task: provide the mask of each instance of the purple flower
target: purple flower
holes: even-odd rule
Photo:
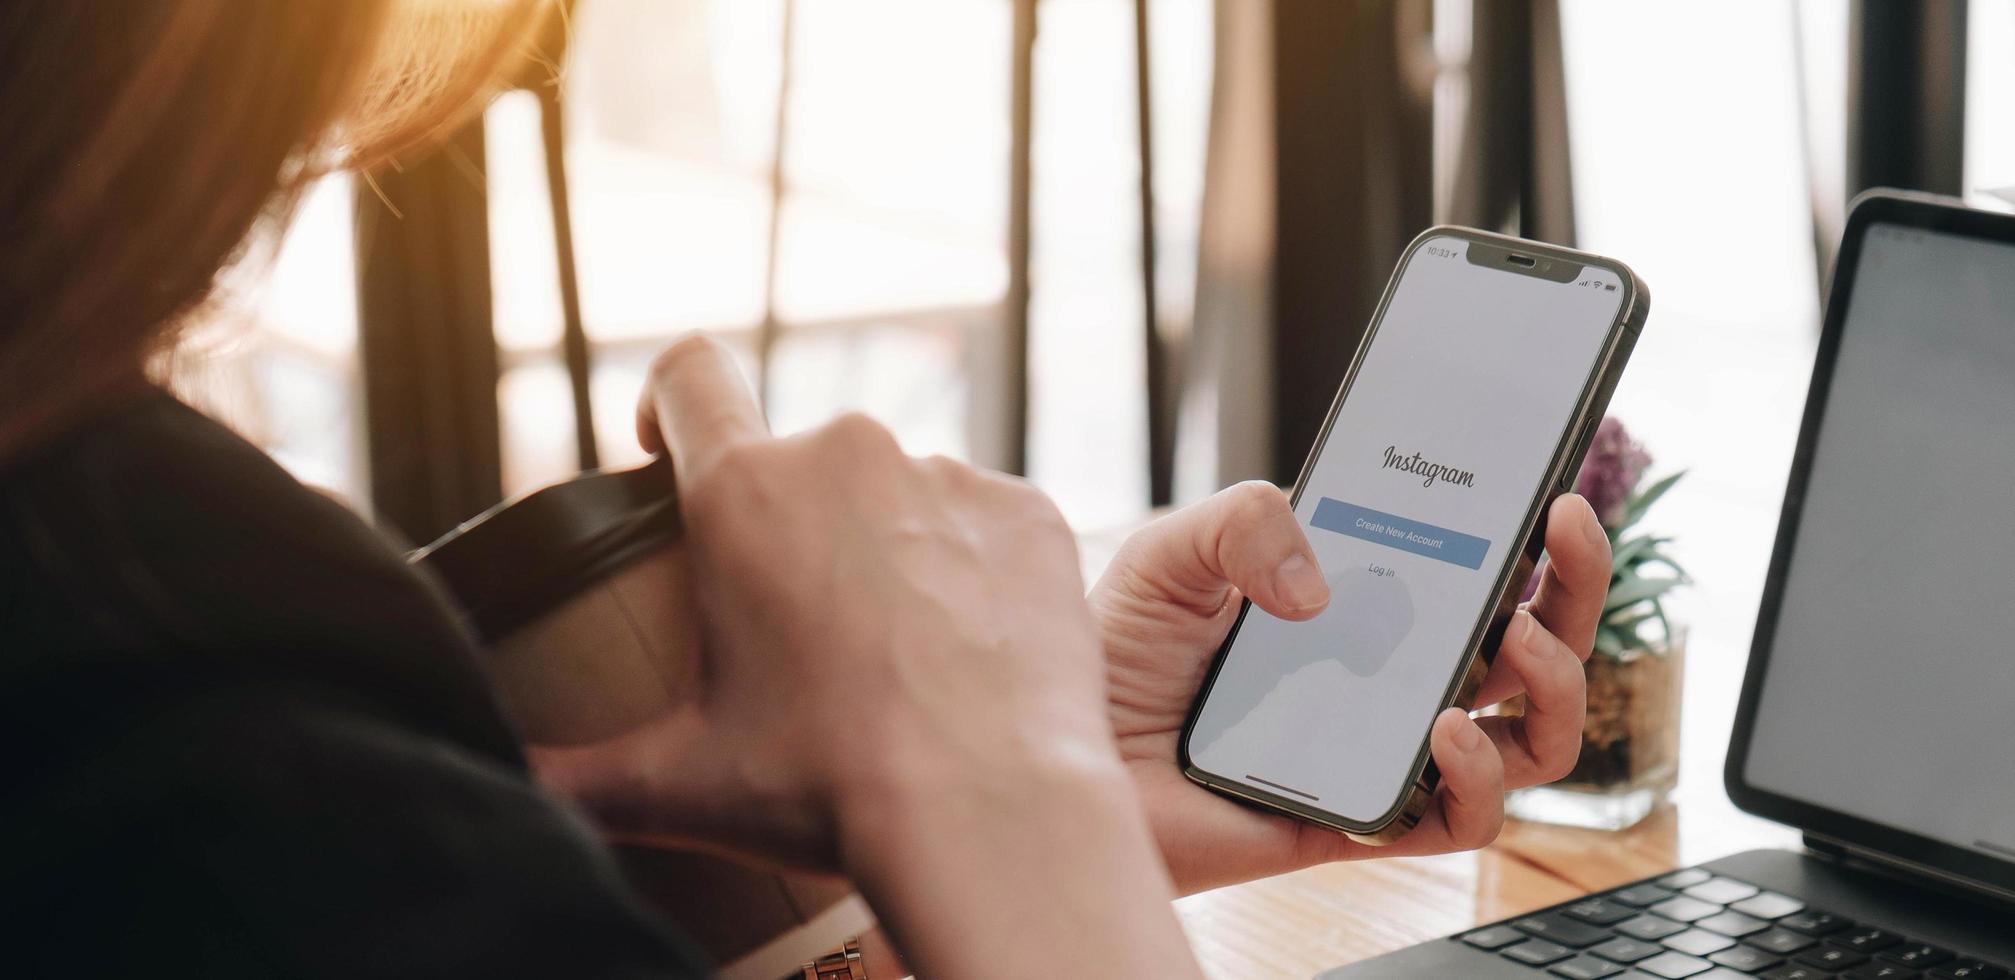
[[[1575,485],[1576,492],[1586,498],[1603,526],[1614,533],[1624,518],[1631,495],[1652,459],[1640,444],[1632,438],[1619,420],[1611,415],[1600,422],[1581,466]]]
[[[1642,445],[1630,436],[1620,420],[1610,415],[1600,422],[1578,473],[1575,490],[1586,499],[1613,540],[1627,512],[1629,503],[1643,474],[1653,461]],[[1521,590],[1521,601],[1532,600],[1544,572],[1545,562],[1543,558]]]

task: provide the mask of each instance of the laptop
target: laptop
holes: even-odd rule
[[[1598,980],[1823,980],[1977,980],[2015,977],[2015,217],[1969,210],[1940,199],[1884,191],[1859,198],[1846,225],[1725,769],[1725,787],[1740,809],[1801,829],[1805,848],[1741,853],[1323,973],[1320,980],[1439,977]]]

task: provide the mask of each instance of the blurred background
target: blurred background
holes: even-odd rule
[[[302,206],[265,280],[236,294],[193,358],[208,403],[298,473],[417,543],[505,498],[592,467],[637,462],[632,410],[650,356],[676,333],[706,328],[735,346],[779,433],[858,408],[888,424],[912,453],[940,453],[1027,475],[1084,531],[1117,526],[1247,477],[1292,481],[1400,248],[1429,223],[1452,220],[1621,257],[1652,285],[1652,320],[1613,405],[1666,469],[1691,471],[1649,523],[1686,529],[1673,548],[1698,584],[1672,601],[1694,628],[1688,721],[1726,730],[1802,403],[1833,240],[1851,195],[1872,185],[1921,188],[2003,208],[1991,191],[2015,181],[2015,0],[1699,0],[1655,5],[1543,0],[573,0],[542,41],[543,60],[448,147],[391,171],[324,181]],[[1713,792],[1718,759],[1694,755],[1685,783]]]

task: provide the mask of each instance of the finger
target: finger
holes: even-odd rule
[[[1517,717],[1492,716],[1478,720],[1481,728],[1490,738],[1501,757],[1504,782],[1514,788],[1554,781],[1570,772],[1578,755],[1586,705],[1586,683],[1583,665],[1571,649],[1545,629],[1530,613],[1519,611],[1508,628],[1496,662],[1514,673],[1527,694],[1525,712]]]
[[[1252,481],[1231,486],[1206,500],[1158,519],[1131,538],[1114,564],[1114,572],[1135,576],[1135,585],[1151,588],[1168,600],[1208,612],[1221,605],[1233,587],[1268,612],[1286,619],[1303,620],[1318,614],[1330,597],[1312,549],[1284,493],[1269,483]]]
[[[1495,839],[1504,821],[1503,798],[1505,780],[1502,760],[1476,722],[1460,709],[1450,708],[1437,717],[1431,735],[1431,751],[1442,778],[1426,823],[1425,843],[1439,843],[1441,850],[1478,848]]]
[[[1504,780],[1501,757],[1475,722],[1458,708],[1450,708],[1438,715],[1430,732],[1430,749],[1441,778],[1435,796],[1417,827],[1386,846],[1368,846],[1352,841],[1327,849],[1313,849],[1314,861],[1441,854],[1456,850],[1473,849],[1490,843],[1502,828]]]
[[[1472,704],[1464,706],[1471,710],[1476,710],[1501,703],[1524,692],[1523,680],[1504,655],[1501,642],[1499,650],[1494,656],[1485,677]]]
[[[769,434],[760,409],[727,347],[708,335],[694,331],[674,340],[655,360],[638,408],[638,437],[645,450],[669,452],[679,479],[691,479],[712,465],[722,452],[736,445],[765,438]]]
[[[1586,501],[1577,494],[1564,494],[1553,503],[1548,516],[1545,545],[1548,556],[1539,589],[1527,607],[1542,624],[1584,661],[1590,654],[1611,576],[1611,554],[1607,535]]]
[[[1494,652],[1487,673],[1472,703],[1462,706],[1472,711],[1500,703],[1525,692],[1524,680],[1513,659],[1505,654],[1512,635],[1519,627],[1521,618],[1530,620],[1529,609],[1523,606],[1514,611],[1513,619],[1509,620]]]

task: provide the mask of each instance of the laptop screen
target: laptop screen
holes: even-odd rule
[[[1923,861],[1967,867],[2015,858],[2015,244],[1879,219],[1865,226],[1859,249],[1843,251],[1844,302],[1830,381],[1814,387],[1823,404],[1807,421],[1806,466],[1794,533],[1779,540],[1779,606],[1758,633],[1769,664],[1745,709],[1751,730],[1739,773],[1749,787],[1956,848]]]

